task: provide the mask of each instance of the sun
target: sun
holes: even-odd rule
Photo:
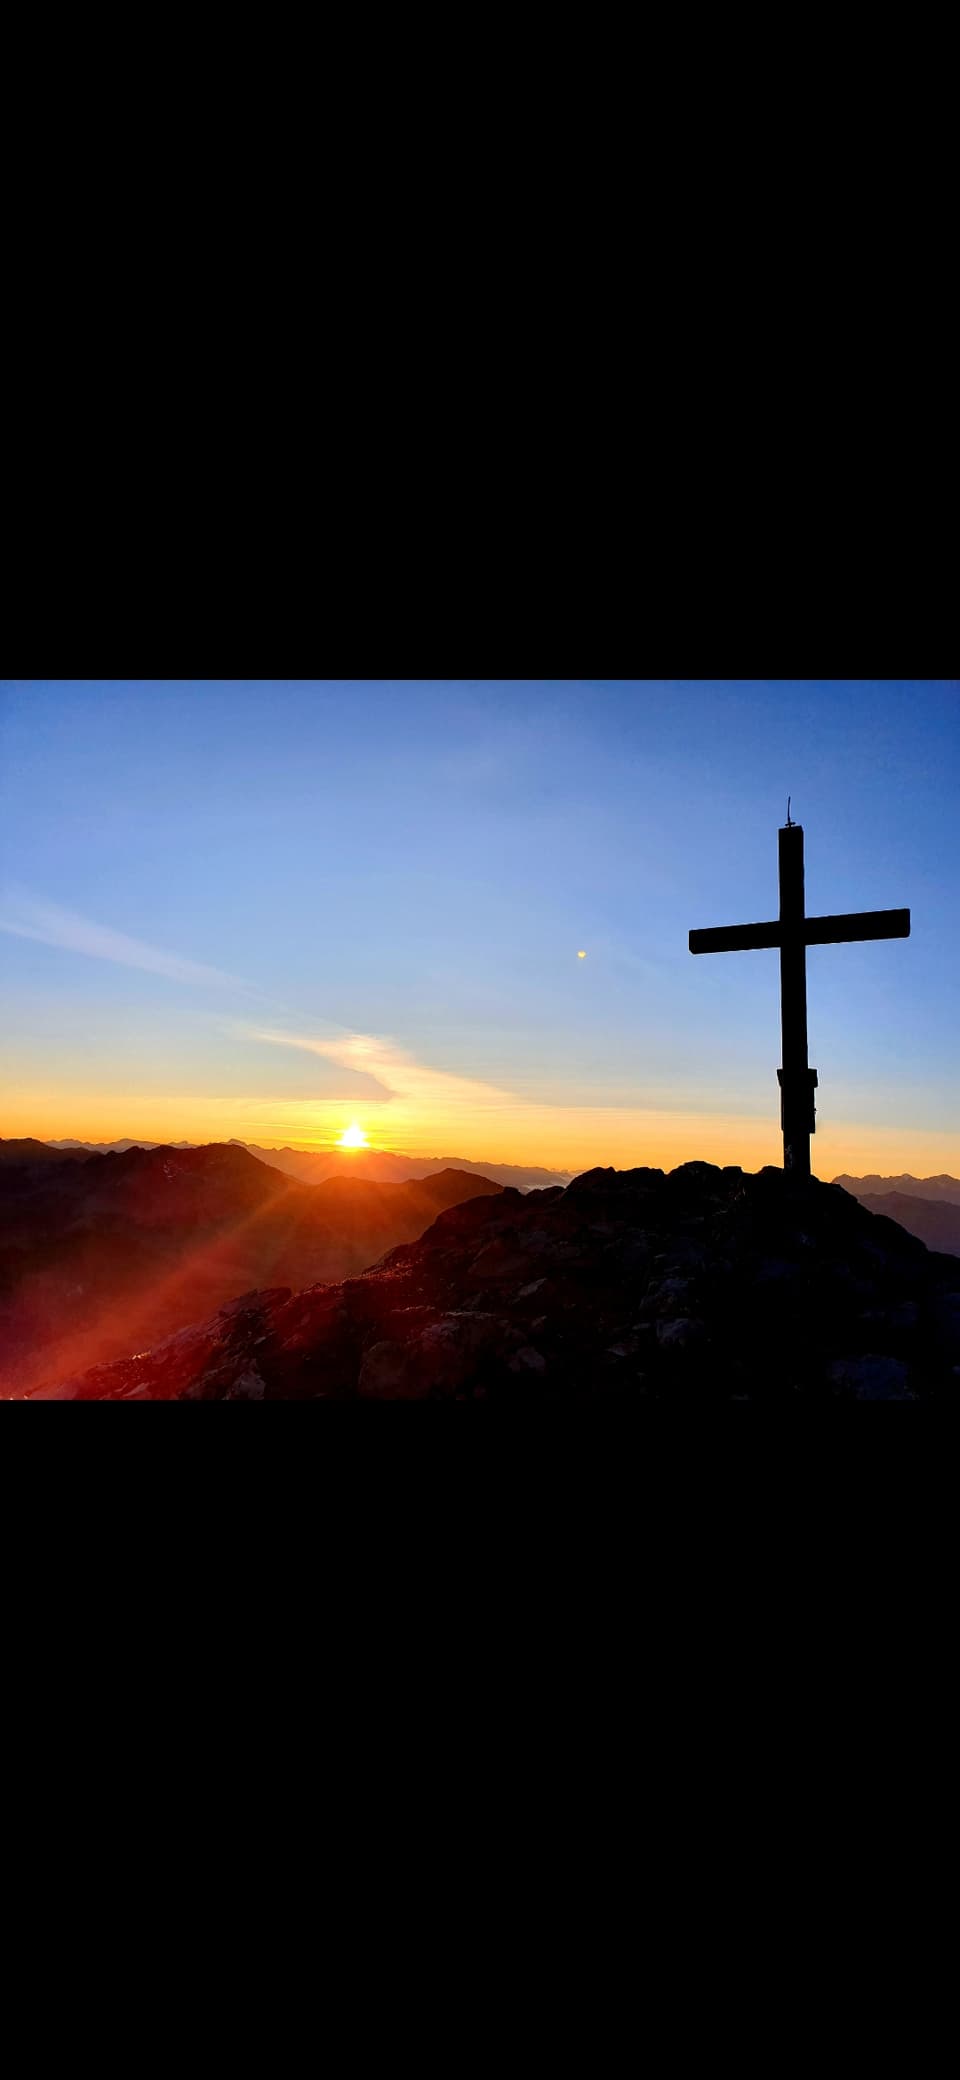
[[[356,1122],[346,1128],[339,1138],[338,1145],[345,1148],[363,1148],[369,1146],[365,1132]]]

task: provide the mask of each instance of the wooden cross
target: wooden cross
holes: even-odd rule
[[[805,952],[808,945],[910,936],[910,910],[900,909],[809,918],[804,913],[803,826],[791,821],[789,799],[787,823],[779,829],[779,919],[736,927],[689,931],[689,946],[692,954],[774,947],[780,948],[782,1066],[779,1071],[785,1171],[799,1178],[810,1177],[810,1135],[815,1131],[815,1103],[813,1093],[818,1083],[817,1072],[808,1067]]]

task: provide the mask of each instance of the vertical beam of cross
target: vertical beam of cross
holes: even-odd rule
[[[800,1178],[810,1178],[810,1134],[815,1131],[813,1089],[818,1078],[808,1067],[803,827],[792,823],[779,829],[780,961],[782,1067],[779,1073],[785,1170]]]

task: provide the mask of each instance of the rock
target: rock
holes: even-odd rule
[[[229,1322],[241,1315],[259,1312],[276,1304],[280,1304],[290,1297],[292,1288],[288,1286],[261,1290],[253,1290],[238,1297],[219,1310],[218,1318]]]
[[[594,1196],[608,1191],[614,1187],[618,1173],[612,1168],[602,1168],[598,1167],[582,1174],[573,1180],[567,1188],[564,1196],[568,1200],[577,1200]]]
[[[641,1320],[654,1320],[689,1315],[691,1310],[689,1303],[693,1284],[689,1279],[673,1277],[651,1282],[639,1310]]]
[[[363,1357],[358,1380],[358,1393],[365,1398],[406,1398],[408,1370],[408,1349],[400,1343],[386,1340],[372,1346]]]
[[[691,1279],[679,1276],[672,1276],[661,1280],[657,1294],[657,1303],[660,1310],[676,1309],[677,1303],[684,1302],[691,1290]]]
[[[908,1389],[908,1366],[897,1358],[870,1353],[864,1356],[843,1358],[827,1365],[827,1379],[836,1391],[851,1394],[861,1401],[912,1399]]]
[[[265,1389],[264,1380],[255,1366],[246,1370],[231,1386],[224,1397],[228,1400],[263,1400]]]
[[[628,1235],[619,1245],[617,1253],[619,1263],[624,1274],[628,1276],[641,1274],[649,1268],[651,1260],[651,1253],[649,1241],[646,1236],[642,1235]]]
[[[657,1322],[656,1331],[658,1343],[662,1348],[674,1351],[684,1351],[702,1346],[707,1341],[707,1333],[704,1323],[696,1318],[680,1317],[674,1320]]]
[[[515,1241],[506,1237],[497,1237],[484,1246],[469,1267],[469,1276],[473,1279],[497,1281],[522,1275],[528,1268],[529,1258],[517,1245]]]
[[[510,1370],[515,1373],[528,1373],[543,1374],[546,1369],[546,1362],[542,1354],[533,1346],[525,1345],[508,1361]]]
[[[933,1308],[933,1331],[938,1349],[949,1362],[960,1359],[960,1292],[949,1292],[939,1297]]]
[[[757,1268],[755,1283],[758,1287],[773,1285],[779,1285],[796,1277],[796,1266],[783,1258],[766,1258],[761,1261]]]

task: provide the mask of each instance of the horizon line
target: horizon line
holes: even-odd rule
[[[220,1141],[215,1135],[206,1142],[185,1140],[177,1141],[119,1134],[108,1137],[97,1137],[102,1141],[109,1139],[109,1144],[125,1140],[138,1145],[175,1148],[179,1146],[197,1147],[214,1145],[270,1148],[274,1153],[287,1149],[298,1153],[325,1154],[335,1152],[349,1158],[370,1155],[389,1154],[404,1160],[443,1160],[443,1153],[389,1148],[379,1144],[366,1144],[360,1147],[343,1145],[338,1141],[315,1143],[301,1143],[288,1140],[281,1143],[252,1143],[235,1136]],[[493,1156],[480,1159],[460,1155],[457,1160],[470,1163],[489,1162],[520,1169],[537,1168],[572,1175],[579,1174],[569,1164],[522,1162],[513,1162]],[[48,1147],[72,1143],[83,1146],[97,1146],[93,1138],[74,1136],[48,1136],[35,1134],[0,1136],[0,1141],[33,1139]]]
[[[288,1141],[281,1143],[250,1143],[234,1135],[223,1141],[158,1141],[150,1137],[114,1135],[106,1145],[121,1141],[151,1149],[201,1148],[205,1146],[237,1146],[247,1150],[258,1148],[275,1153],[285,1151],[323,1156],[335,1152],[342,1157],[389,1155],[407,1161],[466,1163],[478,1169],[487,1165],[518,1170],[536,1170],[573,1179],[596,1167],[617,1169],[617,1165],[589,1164],[579,1167],[554,1163],[512,1162],[494,1157],[475,1158],[454,1154],[394,1149],[372,1144],[361,1148],[341,1146],[338,1142],[305,1144]],[[903,1177],[922,1184],[953,1176],[947,1171],[914,1172],[909,1170],[887,1172],[868,1167],[858,1177]],[[52,1148],[64,1143],[95,1148],[97,1144],[75,1136],[11,1135],[0,1140],[33,1140]],[[745,1167],[710,1163],[710,1158],[685,1158],[684,1162],[703,1161],[718,1169]],[[661,1165],[630,1165],[625,1168],[665,1168]],[[840,1169],[834,1176],[855,1175],[848,1169]],[[774,1164],[759,1166],[778,1168],[782,1166]]]

